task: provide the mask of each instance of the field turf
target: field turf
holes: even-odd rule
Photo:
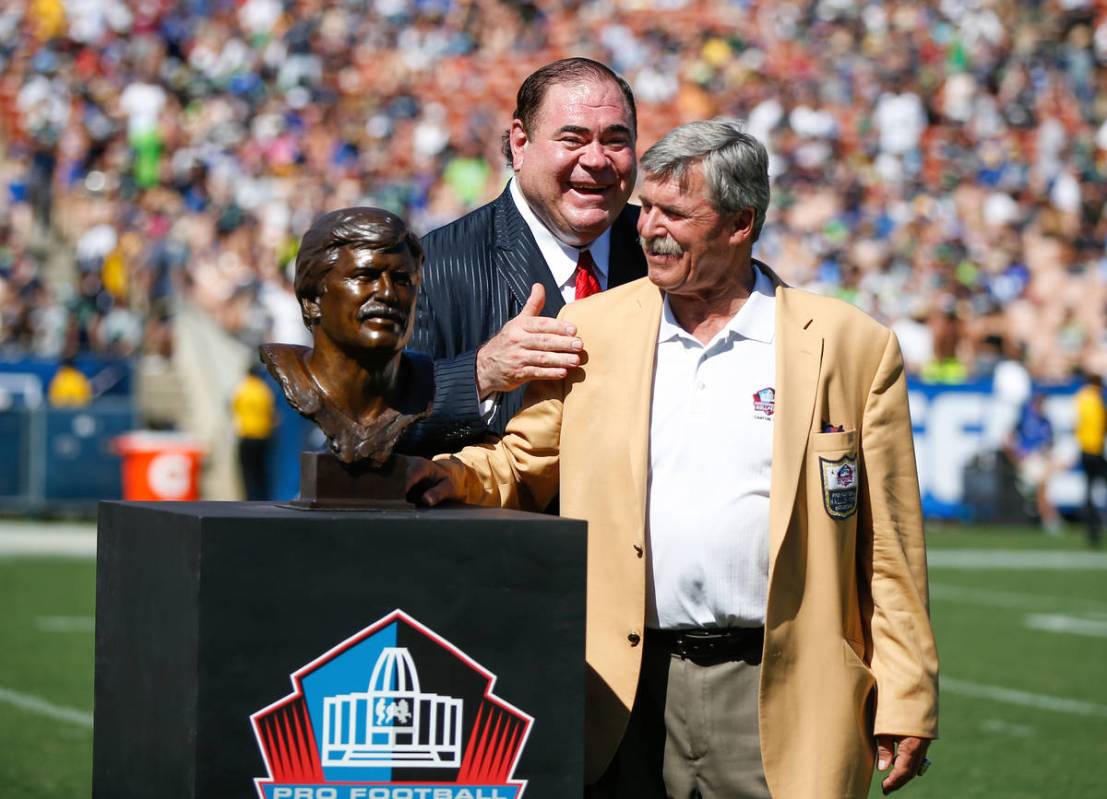
[[[1107,760],[1107,552],[1089,552],[1073,527],[1062,537],[1049,537],[1030,529],[932,525],[928,531],[931,562],[932,611],[942,665],[941,738],[932,748],[933,769],[898,795],[918,799],[1073,799],[1106,795],[1101,771]],[[0,796],[13,799],[88,797],[91,783],[94,580],[94,562],[87,556],[12,555],[3,548],[8,532],[51,531],[51,525],[0,522],[0,761]],[[242,797],[254,796],[252,786],[244,786]]]

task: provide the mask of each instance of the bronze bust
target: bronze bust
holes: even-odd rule
[[[325,433],[332,454],[345,464],[385,465],[405,428],[430,412],[434,392],[433,367],[429,357],[403,350],[412,335],[418,286],[424,257],[420,243],[398,216],[380,209],[356,206],[323,214],[304,235],[296,261],[294,287],[304,322],[313,335],[312,348],[268,343],[260,348],[261,359],[281,385],[290,404],[302,415],[313,420]]]

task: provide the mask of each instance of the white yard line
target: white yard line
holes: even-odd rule
[[[90,729],[93,725],[93,715],[87,712],[56,705],[38,697],[8,689],[0,686],[0,703],[5,703],[28,712]]]
[[[1102,638],[1107,638],[1107,621],[1077,617],[1061,614],[1030,614],[1025,617],[1024,624],[1031,629],[1058,633],[1062,633]]]
[[[974,604],[990,607],[1006,608],[1019,610],[1040,611],[1053,609],[1060,610],[1085,612],[1089,615],[1107,614],[1107,603],[1078,597],[1066,597],[1038,594],[1031,591],[1023,592],[1000,591],[989,589],[961,586],[931,581],[929,586],[931,599],[941,602],[952,602]]]
[[[941,675],[940,680],[940,688],[944,692],[975,698],[987,699],[1013,705],[1083,716],[1107,718],[1107,705],[1084,701],[1028,692],[962,680]]]
[[[997,719],[988,719],[980,723],[980,729],[988,733],[1009,735],[1013,737],[1028,738],[1037,736],[1037,729],[1029,725],[1011,723],[1005,720]]]
[[[96,553],[96,534],[94,530],[62,530],[0,529],[0,558],[29,557],[45,556],[49,557],[94,558]]]
[[[991,550],[969,549],[931,549],[928,553],[928,565],[934,569],[988,570],[1075,571],[1107,571],[1107,552],[1094,552],[1039,550]]]

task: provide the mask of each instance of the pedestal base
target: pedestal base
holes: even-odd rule
[[[409,511],[309,512],[260,503],[103,503],[99,511],[93,795],[96,799],[269,797],[383,796],[378,786],[360,794],[349,786],[415,784],[472,784],[493,785],[471,796],[516,797],[525,786],[525,799],[563,799],[580,796],[583,773],[583,727],[586,534],[584,523],[533,514],[462,507]],[[278,793],[280,784],[302,785],[307,793]],[[363,769],[334,764],[344,758],[359,759]]]
[[[416,507],[405,499],[406,476],[402,456],[394,456],[382,467],[373,467],[366,461],[354,464],[345,464],[329,453],[303,451],[300,456],[301,470],[300,497],[290,502],[293,507],[315,509],[354,509],[381,508],[402,509]]]

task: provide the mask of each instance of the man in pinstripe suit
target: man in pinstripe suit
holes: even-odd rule
[[[519,90],[512,126],[504,135],[503,151],[515,175],[498,199],[423,238],[426,262],[418,303],[418,319],[411,348],[429,354],[435,361],[436,399],[431,417],[412,428],[398,449],[403,452],[427,454],[456,450],[491,433],[500,434],[522,403],[522,385],[531,380],[559,380],[581,360],[584,345],[573,327],[554,318],[566,302],[645,276],[646,264],[635,233],[639,207],[627,205],[636,177],[636,111],[630,87],[605,65],[576,57],[548,64],[528,77]]]

